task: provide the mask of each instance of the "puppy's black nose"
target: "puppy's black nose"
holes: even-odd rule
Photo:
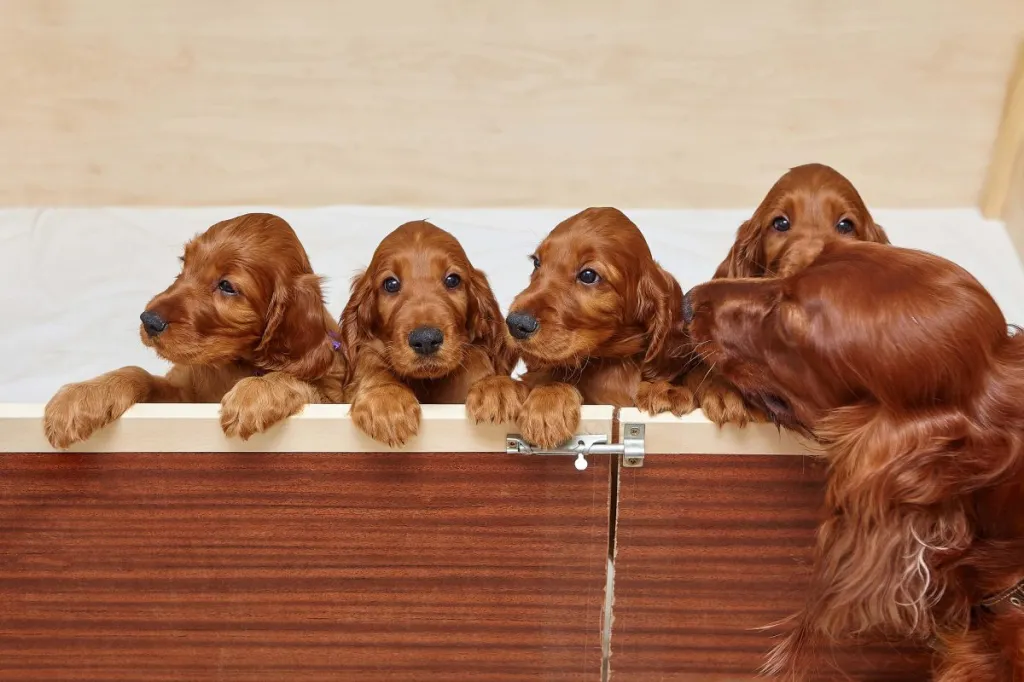
[[[691,295],[692,290],[684,294],[682,305],[682,313],[683,319],[686,324],[691,324],[693,317],[693,311]]]
[[[436,328],[430,327],[419,327],[411,332],[408,338],[408,342],[411,348],[419,355],[431,355],[436,353],[441,347],[444,341],[444,336],[442,331]]]
[[[151,337],[157,336],[167,328],[168,323],[160,317],[157,313],[147,310],[140,315],[140,319],[147,334]]]
[[[507,326],[511,335],[517,339],[523,340],[527,339],[537,332],[539,325],[538,319],[528,313],[518,312],[511,312],[506,319]]]

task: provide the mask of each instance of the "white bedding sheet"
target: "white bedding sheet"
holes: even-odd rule
[[[188,238],[217,221],[255,209],[279,213],[292,224],[307,249],[315,269],[328,278],[327,295],[331,312],[341,314],[352,275],[367,264],[379,240],[403,221],[426,218],[458,236],[473,263],[487,273],[503,311],[526,284],[531,266],[527,257],[550,229],[575,210],[496,210],[389,208],[341,206],[309,209],[262,207],[182,208],[26,209],[0,210],[0,402],[45,402],[62,383],[81,380],[130,363],[160,373],[168,366],[139,343],[137,330],[144,303],[168,285],[178,270],[181,247]],[[950,258],[974,274],[992,293],[1010,322],[1024,323],[1024,271],[1002,223],[984,220],[976,210],[931,211],[877,210],[875,216],[895,244],[926,250]],[[657,260],[678,278],[684,289],[709,278],[728,250],[738,226],[751,210],[627,210],[643,231]]]

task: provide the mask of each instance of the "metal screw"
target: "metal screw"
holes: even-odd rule
[[[639,464],[640,460],[636,458],[631,457],[626,460],[627,464],[631,465],[635,465]]]
[[[631,427],[629,430],[629,435],[633,437],[638,437],[640,432],[640,431],[639,427]]]

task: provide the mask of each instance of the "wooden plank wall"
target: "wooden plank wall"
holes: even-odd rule
[[[733,207],[753,205],[785,167],[810,160],[828,161],[849,175],[875,207],[977,206],[1017,45],[1024,34],[1024,4],[1017,0],[861,0],[844,3],[786,0],[771,3],[646,0],[381,0],[372,3],[328,0],[14,0],[4,3],[0,36],[0,205],[141,205],[382,203],[478,206],[617,204],[626,207]]]

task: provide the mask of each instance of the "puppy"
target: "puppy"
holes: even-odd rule
[[[613,208],[589,208],[557,225],[531,257],[535,268],[529,286],[515,298],[506,322],[515,349],[528,367],[521,384],[529,393],[519,393],[518,423],[525,438],[543,447],[556,447],[575,435],[582,403],[632,406],[638,402],[648,409],[671,410],[681,415],[694,407],[691,391],[669,383],[683,373],[690,350],[681,321],[682,292],[676,280],[656,263],[641,232],[623,213]],[[513,380],[503,377],[505,403],[511,402]]]
[[[517,360],[506,340],[500,310],[484,273],[474,268],[457,240],[451,234],[423,220],[401,225],[379,244],[367,269],[353,280],[351,297],[343,313],[342,323],[349,364],[353,369],[352,381],[346,390],[354,422],[367,435],[390,446],[401,446],[418,432],[420,421],[420,403],[464,403],[473,384],[510,373]],[[490,399],[485,405],[493,407],[499,403]]]
[[[741,225],[729,253],[714,274],[714,279],[783,276],[789,274],[797,260],[790,258],[788,270],[783,270],[780,260],[788,245],[811,239],[826,239],[834,236],[856,240],[888,244],[889,240],[883,228],[875,222],[857,190],[847,178],[829,166],[813,163],[795,167],[783,175],[771,188],[751,217]],[[719,426],[728,423],[742,426],[751,421],[762,421],[766,418],[763,412],[745,403],[741,397],[719,378],[718,373],[709,367],[703,366],[689,374],[689,382],[705,415]]]
[[[751,217],[738,228],[735,240],[725,259],[717,268],[714,278],[766,277],[778,274],[778,261],[787,243],[811,236],[825,237],[836,235],[856,240],[887,244],[889,240],[883,228],[875,222],[857,190],[848,179],[830,167],[822,164],[813,163],[795,167],[783,175],[771,188]]]
[[[142,402],[200,403],[221,401],[221,424],[225,434],[245,439],[300,411],[306,403],[342,402],[346,364],[339,351],[339,329],[325,308],[319,279],[313,272],[306,253],[291,227],[282,218],[267,214],[248,214],[215,224],[185,245],[181,272],[167,289],[152,299],[141,315],[140,337],[143,343],[174,365],[165,376],[154,376],[140,367],[124,367],[87,381],[63,386],[47,404],[43,420],[46,437],[55,448],[68,448],[120,417],[130,406]]]

